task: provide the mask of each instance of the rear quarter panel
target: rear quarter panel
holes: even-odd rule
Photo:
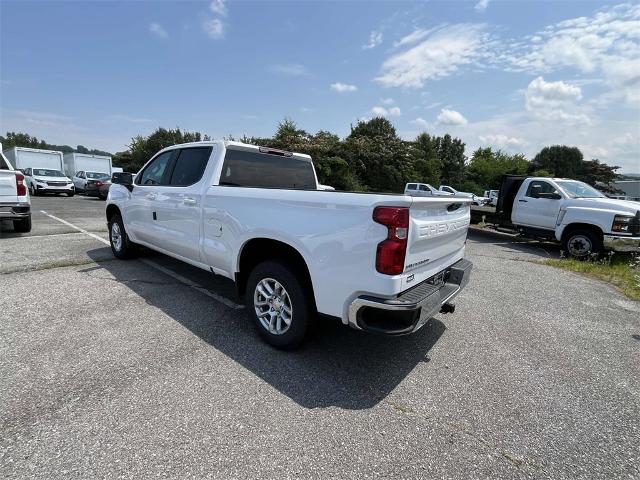
[[[409,274],[419,272],[425,279],[429,269],[420,266],[411,272],[395,276],[384,275],[377,272],[375,267],[377,244],[387,237],[387,228],[372,221],[373,209],[379,205],[410,207],[414,201],[412,197],[397,195],[363,194],[343,192],[289,190],[211,186],[203,202],[204,216],[203,254],[207,263],[221,270],[217,272],[232,278],[237,270],[242,249],[249,240],[256,238],[268,238],[283,242],[295,248],[303,257],[310,271],[317,307],[320,312],[346,319],[348,304],[358,295],[371,294],[391,297],[412,285],[407,285],[406,278]],[[457,234],[426,240],[423,221],[417,218],[410,228],[416,238],[415,252],[420,252],[428,241],[434,256],[446,242],[456,244],[454,256],[462,257],[467,228],[460,228]],[[426,206],[443,200],[442,199],[420,199],[419,216],[432,214]]]
[[[219,273],[232,278],[237,270],[243,246],[253,238],[266,238],[281,241],[295,248],[303,257],[310,271],[317,306],[320,312],[342,317],[345,296],[353,296],[362,291],[392,292],[399,283],[394,277],[378,274],[375,269],[376,245],[387,236],[387,228],[372,221],[373,208],[378,204],[409,206],[411,201],[408,197],[325,191],[307,191],[211,186],[203,202],[204,216],[204,235],[203,252],[207,263],[220,269]]]

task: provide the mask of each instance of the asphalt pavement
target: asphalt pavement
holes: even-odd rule
[[[557,256],[557,247],[479,231],[470,232],[467,257],[475,263],[471,283],[457,299],[455,315],[439,315],[414,335],[402,337],[384,337],[357,332],[329,321],[321,322],[307,344],[295,353],[279,352],[259,341],[230,282],[153,252],[131,261],[114,260],[108,247],[103,201],[79,197],[33,197],[33,231],[17,235],[6,222],[0,231],[0,473],[3,478],[373,478],[640,478],[640,304],[628,300],[608,284],[537,263],[540,259]]]

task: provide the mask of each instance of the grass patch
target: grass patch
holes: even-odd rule
[[[617,253],[601,259],[585,260],[578,260],[566,258],[558,259],[552,259],[542,262],[545,264],[583,274],[608,282],[614,285],[629,298],[633,300],[640,301],[640,256],[628,254],[623,254]]]

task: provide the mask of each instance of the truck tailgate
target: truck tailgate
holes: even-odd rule
[[[415,197],[410,208],[409,240],[405,260],[405,275],[414,276],[412,285],[439,272],[461,258],[463,254],[470,220],[470,198],[453,197],[443,198],[419,198]]]
[[[15,173],[10,170],[0,170],[0,203],[16,203],[18,200],[17,193],[16,180]]]

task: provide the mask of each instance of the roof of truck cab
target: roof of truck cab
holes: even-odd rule
[[[258,149],[262,146],[257,145],[234,141],[226,140],[208,140],[206,141],[190,142],[186,143],[178,144],[167,147],[165,147],[162,151],[170,150],[178,148],[202,146],[212,146],[218,144],[223,145],[225,148],[232,147],[250,149]],[[307,154],[296,152],[290,152],[297,157],[300,157],[311,160],[311,157]],[[274,149],[275,150],[281,150],[279,149]]]
[[[578,180],[568,178],[548,177],[536,177],[530,176],[532,177],[526,177],[527,180],[543,180],[562,181],[580,181]]]

